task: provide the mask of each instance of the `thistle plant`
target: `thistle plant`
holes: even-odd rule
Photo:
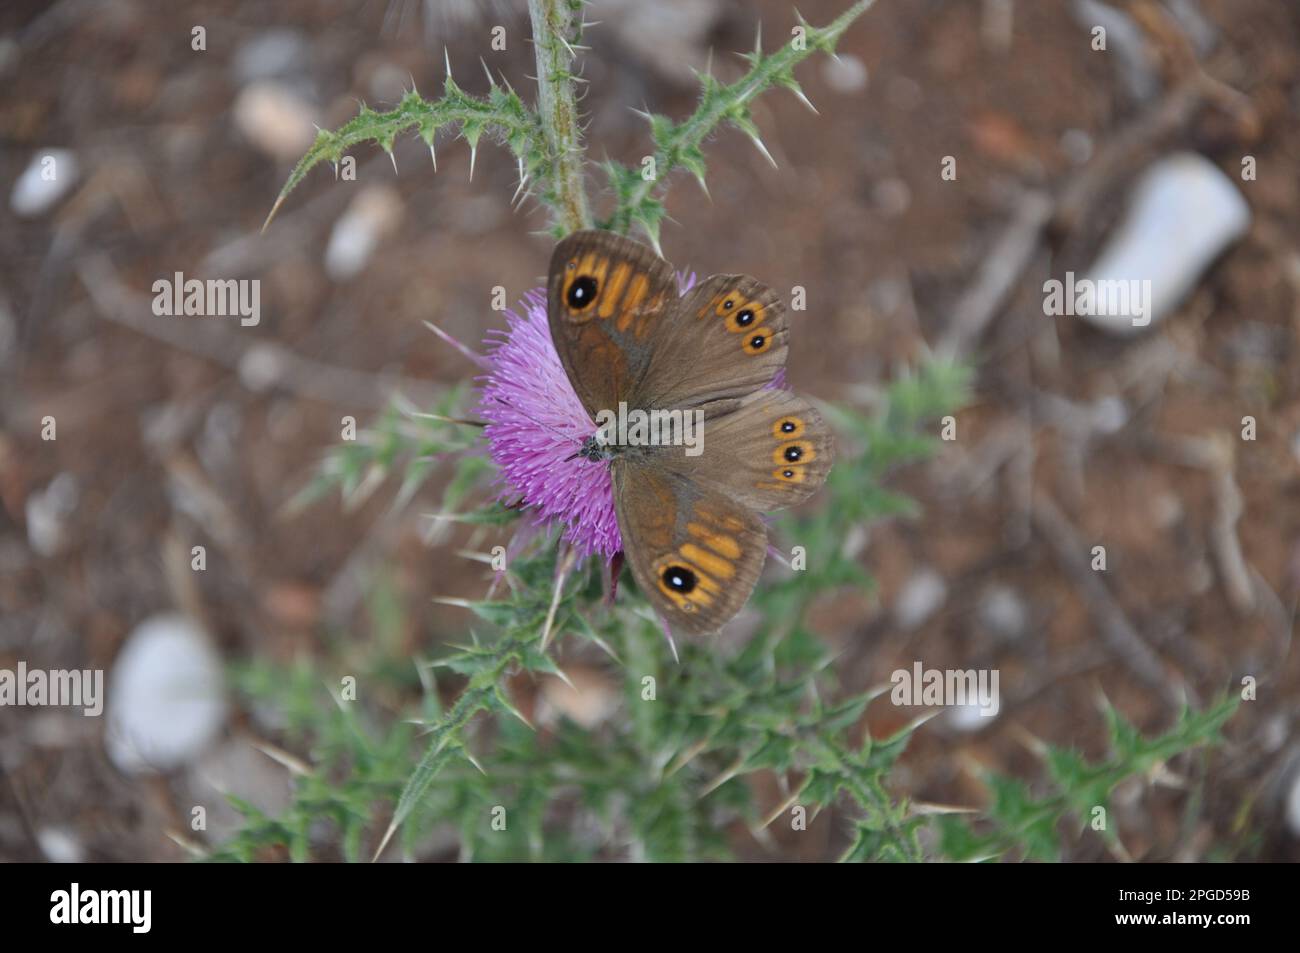
[[[423,855],[443,844],[462,859],[633,859],[681,861],[731,858],[737,828],[765,844],[777,822],[797,830],[827,809],[836,811],[846,861],[1063,857],[1119,783],[1212,742],[1236,706],[1226,699],[1201,712],[1184,711],[1164,735],[1145,740],[1111,707],[1105,707],[1112,752],[1096,762],[1042,741],[1043,779],[986,778],[991,800],[963,811],[913,803],[894,785],[891,774],[925,717],[877,738],[868,727],[868,708],[889,689],[846,690],[831,652],[807,622],[815,601],[844,587],[870,590],[870,580],[845,542],[850,528],[912,513],[914,504],[884,485],[894,468],[926,459],[937,448],[934,420],[963,406],[971,386],[968,368],[929,362],[893,381],[873,411],[827,403],[822,412],[837,430],[840,453],[819,500],[772,523],[776,550],[798,554],[799,565],[767,573],[751,600],[741,644],[669,643],[641,597],[617,589],[619,538],[606,468],[570,465],[566,457],[590,425],[548,338],[545,293],[530,292],[480,349],[454,340],[479,383],[449,390],[435,408],[395,405],[356,440],[330,453],[302,502],[336,489],[353,504],[395,473],[399,506],[417,497],[440,467],[452,471],[434,518],[470,527],[466,551],[493,565],[486,596],[448,595],[441,600],[468,613],[465,631],[413,664],[382,636],[395,610],[378,578],[370,608],[376,639],[286,667],[258,661],[239,669],[237,683],[252,705],[278,712],[295,774],[295,794],[287,812],[273,818],[236,799],[243,829],[209,855],[215,859],[376,857],[395,841],[407,855]],[[548,208],[556,237],[592,225],[576,88],[585,24],[581,0],[530,0],[539,94],[531,106],[501,76],[480,96],[453,81],[449,56],[442,96],[430,101],[413,89],[387,113],[366,108],[340,129],[322,132],[289,176],[271,215],[314,167],[370,142],[391,153],[396,137],[413,132],[427,143],[435,164],[438,135],[454,129],[474,153],[484,136],[508,149],[518,163],[518,192]],[[681,122],[647,113],[654,150],[641,168],[604,162],[608,211],[597,227],[643,235],[657,246],[667,188],[679,170],[706,184],[705,145],[725,125],[745,133],[769,159],[750,111],[754,98],[777,86],[805,99],[794,69],[814,52],[832,54],[842,34],[873,5],[861,0],[825,26],[796,21],[789,40],[767,53],[757,44],[741,77],[727,84],[704,73],[697,108]],[[537,685],[573,682],[566,666],[598,671],[610,709],[600,718],[561,717],[537,724]],[[337,698],[327,689],[344,672],[368,687],[361,701]],[[502,563],[473,549],[505,541]],[[780,795],[758,797],[759,778]],[[1113,832],[1100,834],[1111,849],[1121,850]]]

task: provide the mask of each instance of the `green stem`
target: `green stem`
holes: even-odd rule
[[[582,23],[582,4],[576,0],[529,0],[537,68],[538,108],[551,157],[553,204],[557,211],[559,225],[565,234],[590,226],[591,221],[584,184],[583,165],[584,158],[575,92],[575,82],[571,67],[576,55],[573,45],[580,38]]]

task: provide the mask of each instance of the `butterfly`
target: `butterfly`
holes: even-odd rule
[[[790,506],[808,498],[825,482],[834,454],[832,434],[811,404],[772,382],[786,362],[788,332],[785,306],[771,289],[747,275],[713,275],[680,296],[673,267],[645,244],[606,231],[585,229],[567,236],[554,249],[548,277],[548,322],[553,341],[572,387],[593,420],[606,420],[622,406],[668,421],[675,410],[703,423],[698,447],[609,441],[598,432],[587,439],[580,454],[594,465],[609,465],[623,552],[638,586],[668,625],[693,634],[714,632],[741,610],[755,587],[767,554],[767,532],[761,513]]]

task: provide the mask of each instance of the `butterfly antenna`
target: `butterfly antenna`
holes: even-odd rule
[[[563,439],[578,444],[580,448],[584,442],[571,434],[567,434],[539,420],[517,406],[498,396],[495,400],[525,417],[529,421],[547,430]],[[580,455],[575,453],[572,457],[566,459],[571,460]]]

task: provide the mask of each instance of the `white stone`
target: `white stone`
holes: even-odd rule
[[[894,615],[896,623],[904,630],[916,629],[942,607],[947,597],[947,586],[942,576],[933,569],[924,568],[913,574],[902,587],[895,602]]]
[[[1125,215],[1085,277],[1096,286],[1100,281],[1151,281],[1149,325],[1135,325],[1131,315],[1101,313],[1083,316],[1085,320],[1109,332],[1126,335],[1154,326],[1171,312],[1196,285],[1207,266],[1249,229],[1251,213],[1235,184],[1211,162],[1195,153],[1180,153],[1156,162],[1143,176],[1133,192]]]
[[[235,124],[246,138],[260,150],[279,160],[296,161],[305,153],[316,137],[315,109],[289,86],[275,81],[259,81],[246,86],[239,94],[233,108]]]
[[[333,227],[325,253],[325,269],[334,281],[345,281],[355,276],[365,267],[382,239],[395,230],[402,217],[402,202],[395,190],[386,186],[369,186],[360,191]]]
[[[146,619],[129,635],[114,664],[107,685],[107,720],[105,742],[111,760],[125,773],[165,771],[197,760],[220,732],[227,715],[222,662],[203,631],[190,619],[180,614],[164,614]]]
[[[75,155],[68,149],[55,149],[39,150],[18,178],[11,193],[10,203],[11,209],[16,215],[29,218],[39,216],[53,207],[72,187],[78,179],[79,169]]]
[[[69,473],[60,473],[44,490],[31,493],[25,503],[25,513],[29,545],[34,552],[43,557],[51,557],[61,551],[67,541],[67,519],[75,510],[79,497],[78,485],[75,476]]]
[[[47,827],[39,830],[36,835],[41,850],[49,861],[55,863],[84,863],[85,855],[84,847],[71,832],[64,828],[56,827]]]

